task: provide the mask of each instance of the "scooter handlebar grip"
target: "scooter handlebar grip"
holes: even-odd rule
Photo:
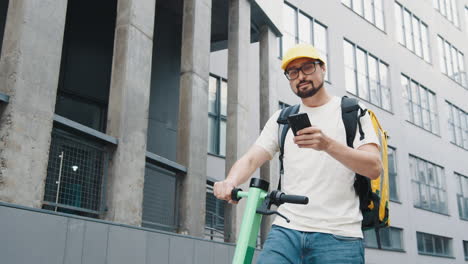
[[[280,201],[283,203],[303,204],[308,204],[309,198],[305,196],[293,195],[289,195],[283,194],[282,196],[281,194]]]
[[[238,188],[234,188],[231,192],[231,199],[234,201],[238,201],[242,198],[241,197],[237,197],[239,196],[237,195],[239,191],[242,191],[242,189]]]

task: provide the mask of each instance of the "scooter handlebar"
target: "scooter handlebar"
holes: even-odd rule
[[[280,203],[285,203],[302,204],[308,204],[308,197],[304,196],[294,195],[290,195],[282,194],[279,199],[280,201]]]
[[[238,201],[242,198],[237,196],[239,195],[237,195],[239,191],[242,191],[242,189],[238,188],[234,188],[233,190],[232,188],[231,195],[231,199],[234,201]]]

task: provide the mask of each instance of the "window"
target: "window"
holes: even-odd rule
[[[409,158],[410,171],[411,175],[414,200],[414,206],[418,208],[427,210],[438,213],[448,214],[447,198],[445,177],[444,176],[444,169],[437,165],[426,161],[414,156],[410,155]]]
[[[389,146],[388,151],[388,163],[389,175],[390,187],[389,185],[390,191],[390,199],[394,201],[399,201],[397,185],[397,171],[396,162],[395,149]]]
[[[429,48],[429,44],[428,27],[425,23],[400,4],[395,1],[395,11],[397,26],[397,34],[399,43],[400,43],[418,56],[424,59],[425,61],[430,62]]]
[[[313,44],[327,65],[326,80],[329,80],[328,68],[328,50],[327,27],[322,24],[301,11],[300,10],[285,3],[283,7],[283,13],[284,33],[282,39],[282,49],[283,53],[296,44],[303,43]]]
[[[466,29],[465,29],[468,33],[468,6],[465,6],[465,15]]]
[[[435,94],[431,91],[410,78],[402,74],[401,79],[403,90],[403,97],[405,101],[405,105],[404,110],[408,121],[426,130],[435,134],[439,134],[438,114]]]
[[[457,10],[457,5],[456,0],[433,0],[433,4],[435,9],[457,27],[459,27],[458,17]]]
[[[467,78],[465,70],[464,59],[464,54],[447,41],[445,40],[439,35],[437,39],[438,46],[438,50],[440,55],[440,67],[442,72],[450,78],[462,86],[466,88],[468,87],[467,82]]]
[[[179,195],[177,191],[178,180],[175,172],[150,163],[146,161],[143,195],[143,201],[142,224],[143,227],[172,232],[176,232],[178,223],[177,220],[178,213],[177,198]]]
[[[468,150],[468,114],[464,111],[457,107],[447,101],[448,111],[449,114],[448,119],[448,124],[450,137],[450,141],[458,146]]]
[[[456,178],[457,176],[458,185],[457,198],[459,213],[460,218],[467,220],[468,220],[468,177],[457,173],[455,173]]]
[[[116,13],[117,5],[116,1],[100,1],[90,10],[89,5],[90,1],[71,1],[68,4],[59,78],[55,113],[76,122],[102,132],[106,130],[108,104],[112,65]]]
[[[7,1],[0,1],[0,52],[1,52],[3,41],[3,40],[5,29],[7,14],[8,7],[9,3],[9,0],[5,0]]]
[[[452,248],[452,239],[450,238],[435,235],[419,232],[417,232],[417,245],[419,254],[427,255],[431,255],[445,257],[453,257]]]
[[[213,187],[214,183],[211,181],[207,181],[206,205],[205,228],[205,238],[212,240],[215,240],[223,242],[224,240],[224,209],[227,201],[220,200],[215,197],[213,193]]]
[[[352,9],[356,13],[368,21],[373,24],[378,28],[385,31],[384,21],[383,4],[383,0],[342,0],[342,3]]]
[[[208,126],[208,153],[221,156],[225,156],[226,146],[226,131],[227,109],[227,80],[211,75],[209,78],[209,89]]]
[[[463,241],[463,246],[464,250],[465,260],[468,260],[468,241]]]
[[[375,229],[372,229],[364,231],[364,243],[366,247],[373,248],[402,251],[403,250],[402,235],[403,230],[399,228],[391,227],[386,227],[388,228],[379,229],[380,240],[381,242],[381,247],[378,246],[377,238]]]
[[[389,68],[387,64],[358,46],[347,40],[344,40],[345,77],[346,87],[347,91],[386,110],[391,111],[391,98],[388,75]]]
[[[102,144],[75,135],[56,128],[53,128],[46,179],[43,206],[44,209],[89,217],[97,218],[104,212],[105,182],[109,156]]]

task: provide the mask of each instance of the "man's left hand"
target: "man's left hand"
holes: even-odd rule
[[[297,136],[294,137],[294,143],[298,145],[301,148],[310,148],[314,149],[318,151],[326,151],[329,147],[332,141],[332,139],[325,135],[321,129],[317,127],[311,126],[313,127],[308,127],[301,130],[297,132]]]

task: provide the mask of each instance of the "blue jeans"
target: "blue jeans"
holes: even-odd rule
[[[347,237],[324,233],[312,232],[303,232],[285,228],[279,226],[273,225],[262,250],[258,258],[257,264],[343,264],[361,264],[365,263],[364,256],[364,248],[362,238]]]

